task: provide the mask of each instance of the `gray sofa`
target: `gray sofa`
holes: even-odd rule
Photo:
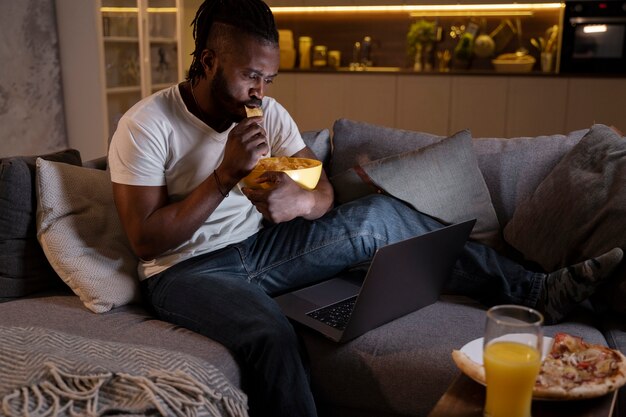
[[[482,335],[485,306],[465,296],[446,294],[436,303],[374,330],[346,344],[337,345],[305,329],[297,328],[306,347],[313,385],[321,416],[426,416],[459,372],[451,359],[451,351]],[[85,295],[72,284],[64,284],[56,273],[67,268],[52,260],[54,271],[41,259],[49,258],[54,244],[39,229],[47,220],[34,221],[34,203],[43,196],[23,187],[33,187],[36,170],[33,159],[5,158],[0,173],[0,201],[21,196],[20,204],[10,204],[0,216],[3,227],[16,224],[17,216],[31,224],[10,236],[3,232],[1,246],[14,252],[13,258],[0,257],[0,326],[33,328],[136,347],[155,348],[199,358],[214,366],[236,387],[241,387],[240,372],[236,359],[221,345],[187,330],[155,319],[136,296],[118,298],[99,314],[87,308]],[[460,164],[476,164],[481,190],[464,197],[463,192],[439,193],[437,202],[416,201],[410,190],[394,190],[393,194],[424,210],[435,210],[432,215],[451,222],[464,210],[474,213],[486,191],[490,204],[477,215],[488,218],[483,223],[485,230],[497,225],[497,233],[490,235],[491,242],[509,255],[539,268],[550,261],[536,255],[528,256],[521,231],[527,230],[535,242],[547,227],[538,220],[539,229],[529,225],[528,218],[540,219],[541,204],[561,204],[565,197],[559,196],[554,202],[534,201],[534,196],[554,195],[553,187],[561,188],[555,178],[557,169],[568,170],[568,156],[584,136],[595,132],[604,139],[609,134],[601,125],[587,130],[545,136],[516,138],[475,138],[470,140],[472,155],[461,154],[462,161],[451,160],[449,168],[438,163],[437,170],[458,171]],[[400,175],[417,179],[428,175],[433,166],[421,165],[435,158],[429,152],[446,138],[426,133],[404,131],[342,119],[333,126],[332,141],[328,130],[304,133],[305,140],[325,164],[327,172],[336,185],[339,203],[375,190],[354,182],[359,180],[350,169],[359,164],[385,191],[385,164]],[[616,279],[605,286],[598,296],[580,306],[562,324],[546,327],[546,336],[563,330],[580,336],[591,342],[602,343],[626,352],[626,327],[622,308],[623,290]],[[609,239],[626,250],[626,234],[619,233],[623,220],[616,220],[626,209],[621,198],[603,205],[617,205],[594,228],[601,231],[607,221],[616,234]],[[626,159],[626,150],[612,160],[595,162],[612,165],[610,182],[619,182],[604,197],[623,195]],[[614,416],[626,416],[626,396],[623,388]],[[44,250],[15,241],[33,240],[37,231]],[[85,163],[81,170],[106,168],[102,160]],[[82,162],[74,152],[69,160],[60,156],[47,157],[78,165]],[[20,164],[26,164],[21,168],[22,182],[16,182],[9,174]],[[554,223],[563,228],[571,227],[560,211]],[[390,157],[408,154],[410,163],[402,164]],[[26,258],[13,263],[19,253]],[[572,221],[585,221],[581,214]],[[439,148],[439,157],[449,151]],[[70,358],[72,353],[69,345],[65,352]],[[98,203],[110,209],[110,202]],[[570,211],[582,211],[574,204]],[[588,232],[584,242],[593,240]],[[543,236],[550,247],[551,237]],[[596,204],[602,196],[593,196]],[[437,207],[446,212],[439,216]],[[594,147],[594,155],[601,153]]]

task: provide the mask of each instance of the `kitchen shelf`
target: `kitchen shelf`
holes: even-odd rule
[[[512,52],[521,47],[526,48],[540,62],[539,51],[531,45],[530,38],[544,37],[547,29],[556,24],[561,32],[564,7],[563,2],[541,3],[504,3],[474,2],[467,4],[448,3],[411,4],[406,1],[401,5],[384,2],[371,6],[356,0],[352,2],[313,7],[314,2],[306,2],[308,7],[272,7],[279,29],[289,30],[293,33],[294,45],[298,49],[298,38],[302,36],[312,36],[313,45],[324,45],[329,50],[339,50],[341,57],[340,66],[347,67],[352,62],[355,42],[361,42],[367,36],[371,38],[371,48],[370,57],[374,65],[380,67],[390,67],[413,68],[414,57],[407,54],[407,34],[412,23],[418,20],[435,22],[441,36],[434,44],[432,55],[428,61],[437,66],[436,52],[447,50],[453,55],[462,34],[472,21],[479,28],[476,35],[491,35],[502,24],[509,21],[505,42],[497,45],[497,49],[489,56],[472,58],[470,70],[494,70],[490,60],[500,54]],[[450,63],[458,69],[467,69],[467,64],[455,63],[454,57]],[[517,23],[522,27],[520,43],[517,34]],[[558,61],[552,71],[558,71]],[[556,45],[560,46],[560,35]],[[554,55],[558,56],[559,48]]]
[[[141,86],[129,86],[127,87],[115,87],[107,88],[106,91],[108,95],[115,94],[139,93],[141,93]]]

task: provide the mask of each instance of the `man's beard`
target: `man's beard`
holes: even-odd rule
[[[230,120],[230,121],[240,123],[246,116],[243,108],[244,104],[237,99],[230,93],[226,79],[224,75],[223,67],[219,66],[213,78],[210,92],[212,99],[219,104],[223,112],[223,116]]]

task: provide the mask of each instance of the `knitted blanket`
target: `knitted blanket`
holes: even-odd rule
[[[42,416],[150,416],[247,417],[247,397],[230,383],[220,371],[209,363],[193,356],[156,348],[91,339],[41,328],[0,327],[0,415],[29,417]]]

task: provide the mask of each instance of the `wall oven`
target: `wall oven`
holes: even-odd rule
[[[565,6],[563,28],[560,71],[564,73],[595,73],[626,74],[626,0],[567,0]]]

